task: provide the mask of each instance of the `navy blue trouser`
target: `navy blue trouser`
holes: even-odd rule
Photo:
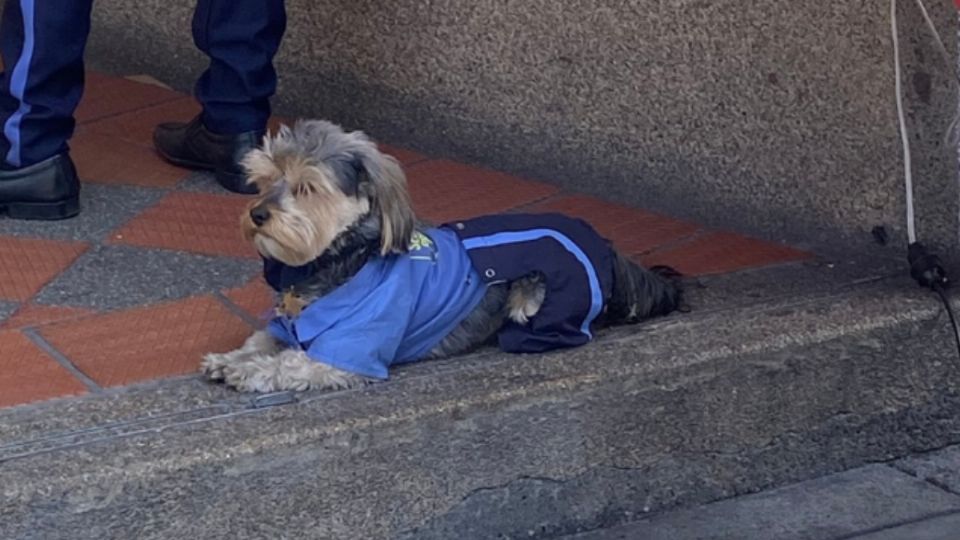
[[[75,127],[73,115],[83,91],[83,54],[90,27],[92,0],[7,0],[0,21],[0,47],[4,68],[0,81],[0,157],[5,167],[21,167],[42,161],[65,150]],[[276,90],[276,74],[272,62],[285,31],[286,17],[283,0],[198,0],[192,26],[195,45],[210,57],[210,65],[197,82],[195,94],[203,109],[203,121],[207,128],[216,133],[231,134],[264,129],[270,113],[269,99]]]

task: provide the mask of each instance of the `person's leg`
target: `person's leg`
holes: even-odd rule
[[[210,57],[210,65],[196,83],[195,94],[203,109],[202,113],[190,123],[169,123],[159,125],[154,133],[154,142],[159,153],[169,161],[185,167],[214,170],[219,184],[232,191],[252,194],[257,188],[245,184],[245,177],[239,162],[247,152],[261,143],[270,113],[270,99],[277,85],[273,59],[279,47],[286,25],[286,16],[283,0],[199,0],[194,14],[193,33],[196,46]]]
[[[199,0],[193,18],[193,35],[196,46],[210,57],[209,66],[196,83],[195,93],[203,108],[203,124],[212,132],[220,134],[234,134],[252,131],[264,131],[270,114],[270,99],[276,91],[277,77],[273,64],[286,26],[286,14],[283,0]]]
[[[0,140],[0,152],[7,167],[29,166],[65,151],[75,125],[73,115],[82,95],[84,79],[83,53],[90,27],[91,0],[72,0],[68,2],[54,2],[47,0],[7,0],[0,25],[0,48],[5,68],[0,85],[0,118],[3,136]]]
[[[13,217],[48,219],[68,217],[77,213],[78,186],[75,170],[66,151],[75,126],[73,115],[83,92],[83,54],[90,27],[91,0],[72,0],[68,2],[55,2],[47,0],[7,0],[0,22],[0,51],[5,69],[0,79],[0,207]]]

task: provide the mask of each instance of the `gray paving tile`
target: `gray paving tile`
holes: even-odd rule
[[[960,511],[960,498],[890,467],[878,464],[751,495],[664,514],[647,520],[614,528],[577,535],[569,538],[579,540],[623,540],[630,539],[659,540],[816,540],[841,537],[898,525],[952,511]]]
[[[895,466],[919,478],[930,481],[960,495],[960,446],[953,446],[942,450],[922,455],[915,456],[898,461]],[[960,538],[959,531],[957,537]]]
[[[960,514],[951,514],[900,526],[890,528],[868,534],[856,536],[849,540],[957,540],[960,536]]]
[[[115,186],[95,184],[84,184],[81,189],[81,214],[70,220],[50,222],[23,221],[0,218],[0,235],[8,235],[47,238],[62,240],[100,241],[116,228],[130,219],[144,209],[156,202],[164,195],[165,191],[160,189],[125,186]]]
[[[212,257],[162,250],[155,250],[125,246],[96,246],[82,256],[69,268],[41,291],[36,298],[37,303],[85,307],[101,310],[125,308],[206,293],[242,285],[260,270],[259,262],[253,261]]]
[[[12,315],[17,308],[19,304],[12,302],[0,301],[0,322],[2,322]]]

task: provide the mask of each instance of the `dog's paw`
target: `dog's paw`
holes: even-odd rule
[[[223,380],[225,384],[242,392],[259,392],[264,393],[282,390],[277,383],[277,371],[274,359],[265,355],[255,355],[246,362],[230,363],[222,367]]]
[[[312,361],[304,351],[287,349],[275,354],[269,355],[260,354],[249,357],[244,362],[231,362],[222,367],[223,379],[227,385],[243,392],[305,391],[315,389],[331,390],[352,388],[363,384],[367,381],[362,377],[319,362]]]
[[[229,358],[227,354],[213,353],[209,353],[204,356],[201,362],[200,371],[207,379],[214,381],[220,381],[224,379],[224,369],[229,363]]]
[[[545,301],[545,286],[539,274],[529,277],[521,278],[511,284],[507,302],[507,316],[519,325],[526,325],[539,311]]]
[[[515,301],[510,307],[508,317],[520,325],[527,325],[530,319],[539,312],[543,302],[543,296],[542,293],[539,297],[527,298]]]

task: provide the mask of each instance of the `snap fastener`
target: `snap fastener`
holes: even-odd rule
[[[493,278],[496,274],[496,273],[493,268],[489,268],[485,270],[485,276],[488,278]]]
[[[465,225],[461,222],[459,222],[455,224],[455,227],[459,230],[463,230],[465,229]]]

